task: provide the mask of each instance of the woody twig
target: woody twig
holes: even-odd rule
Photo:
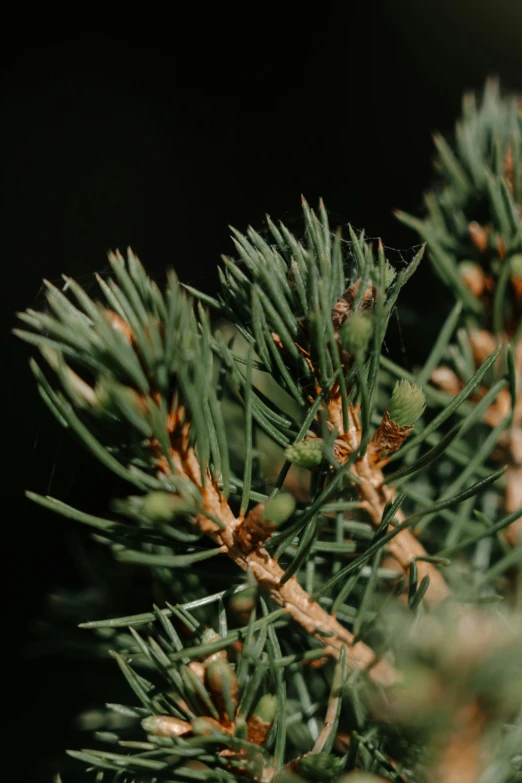
[[[392,665],[384,659],[379,659],[369,647],[361,642],[354,643],[354,636],[310,597],[294,576],[285,582],[283,578],[284,572],[277,562],[260,543],[261,539],[268,538],[271,532],[270,523],[262,524],[262,507],[256,507],[247,518],[236,517],[222,493],[208,475],[203,485],[199,462],[189,442],[190,425],[186,422],[180,426],[183,416],[183,410],[178,408],[171,420],[172,461],[178,475],[189,479],[200,489],[205,512],[195,518],[195,524],[219,546],[222,552],[235,562],[243,571],[250,570],[260,588],[277,604],[285,609],[289,615],[335,658],[339,656],[341,649],[345,648],[347,665],[351,669],[357,669],[367,672],[372,681],[381,685],[390,686],[398,681],[398,674]],[[163,456],[157,463],[161,470],[168,470],[167,462]]]

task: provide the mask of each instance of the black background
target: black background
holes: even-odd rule
[[[80,507],[96,500],[101,509],[114,491],[113,480],[61,433],[36,394],[27,363],[29,349],[9,335],[18,309],[43,307],[41,278],[59,283],[63,271],[90,287],[93,273],[106,269],[106,250],[131,246],[159,282],[167,266],[175,266],[182,280],[212,292],[220,252],[232,252],[227,226],[263,228],[265,211],[299,231],[300,193],[314,205],[322,195],[335,223],[351,223],[371,236],[382,236],[394,262],[408,256],[416,238],[391,215],[395,207],[417,212],[431,175],[432,131],[452,129],[464,89],[481,88],[487,75],[498,74],[506,88],[522,91],[522,3],[514,0],[401,0],[375,3],[323,3],[307,7],[246,3],[234,9],[174,6],[156,15],[142,6],[126,31],[115,25],[109,32],[106,19],[25,19],[4,28],[0,95],[1,305],[3,346],[3,508],[4,619],[5,687],[11,682],[12,658],[31,638],[32,619],[40,615],[43,595],[53,586],[82,584],[68,525],[23,500],[24,488],[52,494]],[[79,706],[89,702],[96,673],[58,659],[36,659],[19,655],[15,698],[4,695],[4,712],[27,749],[17,780],[51,780],[44,759],[68,744],[70,720]],[[426,262],[406,295],[428,315],[436,315],[447,306]],[[404,335],[407,362],[420,350],[413,333]],[[98,32],[81,32],[88,20]]]

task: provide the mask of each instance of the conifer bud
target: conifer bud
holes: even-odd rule
[[[467,333],[472,350],[475,364],[478,368],[497,347],[497,341],[492,333],[484,329],[474,328],[470,328]],[[456,394],[460,390],[457,386],[457,390],[452,393]]]
[[[136,393],[132,388],[121,385],[105,377],[101,376],[97,381],[94,389],[98,405],[102,408],[109,408],[114,407],[117,397],[132,405],[136,397]]]
[[[214,629],[210,628],[205,628],[202,633],[201,638],[202,644],[206,644],[211,643],[218,641],[222,638]]]
[[[218,641],[222,638],[213,628],[207,628],[203,630],[201,637],[201,644],[204,645],[211,644]],[[209,666],[212,662],[220,659],[225,660],[227,659],[227,654],[225,648],[212,653],[207,657],[205,658],[204,662],[205,666]]]
[[[205,666],[202,662],[198,661],[189,661],[188,667],[192,673],[196,676],[201,683],[204,683],[206,670]]]
[[[384,289],[386,290],[390,287],[394,280],[396,276],[396,271],[387,259],[385,259],[384,268]],[[378,267],[373,270],[372,277],[372,281],[376,284],[380,284],[380,271]]]
[[[276,716],[277,708],[277,697],[272,694],[264,694],[258,702],[251,716],[255,717],[267,723],[271,724]]]
[[[152,521],[163,522],[171,522],[177,515],[182,512],[186,505],[180,497],[168,492],[162,491],[154,491],[146,495],[143,500],[142,509],[142,514]]]
[[[104,312],[106,319],[114,330],[119,333],[130,343],[135,342],[135,335],[129,323],[122,318],[119,314],[112,310],[106,308]]]
[[[270,527],[274,529],[286,521],[293,513],[295,509],[295,498],[289,493],[278,493],[277,495],[266,502],[263,508],[262,515],[264,521],[270,523]]]
[[[247,623],[251,613],[254,609],[258,591],[256,587],[249,587],[232,596],[229,601],[229,608],[238,616],[239,620],[245,624]]]
[[[94,389],[95,404],[100,413],[107,413],[119,418],[124,417],[142,434],[147,437],[151,436],[152,432],[148,417],[148,411],[144,400],[132,387],[126,386],[111,379],[103,376],[98,379]]]
[[[509,259],[511,275],[516,278],[522,278],[522,254],[515,254]]]
[[[459,263],[458,268],[459,274],[466,285],[476,297],[480,297],[484,291],[486,279],[484,271],[480,265],[470,260],[465,260]]]
[[[248,741],[261,746],[275,718],[277,711],[277,696],[270,694],[265,694],[260,699],[248,720]]]
[[[340,330],[340,338],[342,346],[352,354],[358,353],[366,349],[373,333],[373,318],[371,314],[365,311],[358,311],[347,318]]]
[[[425,396],[421,388],[404,379],[396,382],[388,408],[388,413],[391,421],[400,427],[410,427],[415,424],[422,414],[425,408]]]
[[[265,503],[260,503],[251,510],[234,532],[235,542],[246,552],[250,552],[271,536],[272,532],[291,516],[295,508],[295,501],[292,495],[285,493],[281,493]]]
[[[238,682],[236,674],[229,663],[223,659],[216,659],[206,666],[206,685],[213,698],[215,704],[222,716],[228,715],[229,720],[233,720],[237,704]]]
[[[488,247],[490,228],[482,226],[475,221],[470,223],[468,228],[470,237],[473,243],[480,253],[485,253]]]
[[[391,264],[386,259],[384,269],[384,286],[386,290],[390,287],[394,280],[397,274],[395,270]]]
[[[463,386],[461,381],[454,371],[449,367],[441,365],[431,373],[431,379],[432,383],[453,396],[457,395]]]
[[[154,716],[149,716],[142,720],[141,724],[144,731],[148,734],[161,737],[174,737],[181,736],[191,731],[191,724],[185,721],[172,716],[156,715]]]
[[[322,446],[323,442],[320,438],[308,438],[287,447],[285,451],[285,458],[290,462],[298,467],[310,469],[319,465],[323,458]]]

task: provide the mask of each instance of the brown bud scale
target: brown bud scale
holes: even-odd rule
[[[243,552],[247,553],[252,551],[271,536],[272,532],[272,528],[269,521],[265,520],[263,516],[264,507],[265,503],[260,503],[252,509],[246,517],[234,531],[235,540]]]
[[[473,353],[475,364],[478,368],[497,347],[497,343],[492,333],[486,330],[477,328],[472,328],[467,332]]]
[[[462,273],[462,280],[477,299],[481,297],[484,291],[486,283],[486,277],[481,267],[478,264]]]
[[[177,737],[189,733],[192,729],[191,724],[185,721],[172,716],[156,716],[157,718],[154,730],[149,733],[159,737]]]
[[[264,721],[258,715],[252,715],[247,722],[247,741],[260,746],[263,743],[270,728],[271,722]]]
[[[123,335],[129,343],[135,342],[135,336],[133,331],[129,324],[116,312],[107,308],[105,310],[105,314],[109,323],[113,329]]]
[[[191,661],[188,665],[188,667],[195,675],[201,683],[204,683],[205,677],[205,671],[206,671],[204,663],[197,661]],[[224,652],[223,650],[219,652]]]
[[[456,374],[451,368],[444,366],[440,366],[434,370],[431,376],[431,381],[442,390],[454,396],[458,394],[463,387],[462,383]]]
[[[413,428],[412,426],[401,427],[391,420],[388,411],[386,411],[379,427],[373,435],[368,447],[368,459],[370,466],[373,466],[382,459],[387,457],[397,451],[406,439]]]
[[[485,253],[488,247],[490,227],[484,227],[475,221],[474,221],[469,224],[468,228],[470,237],[477,250],[481,253]]]

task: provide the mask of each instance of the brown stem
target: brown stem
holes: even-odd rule
[[[177,473],[186,476],[201,489],[205,510],[224,524],[223,529],[203,515],[196,517],[195,522],[222,550],[230,558],[244,571],[250,569],[259,586],[275,603],[279,605],[334,657],[338,658],[342,649],[346,650],[347,666],[352,670],[366,671],[373,682],[385,686],[392,686],[401,679],[395,668],[386,659],[378,659],[374,652],[362,642],[354,643],[354,636],[310,597],[294,576],[282,584],[283,570],[262,546],[246,553],[238,544],[236,531],[243,521],[235,517],[227,501],[209,477],[203,487],[201,485],[199,464],[193,450],[184,443],[182,449],[173,449],[172,457]]]
[[[443,748],[439,751],[437,763],[429,774],[429,783],[478,783],[484,765],[482,737],[485,720],[484,716],[478,705],[474,703],[466,706],[458,711],[452,732]]]
[[[389,552],[408,576],[412,561],[416,561],[419,579],[429,575],[430,581],[424,599],[428,605],[435,606],[450,595],[450,591],[440,571],[433,564],[417,559],[427,555],[425,548],[409,529],[404,529],[395,535],[386,545]],[[366,456],[356,462],[354,472],[363,480],[357,487],[361,501],[361,506],[367,510],[375,526],[380,524],[386,503],[393,497],[393,492],[383,482],[382,471],[375,469],[371,469]],[[394,517],[399,524],[405,521],[405,515],[399,510]],[[390,525],[387,530],[391,531],[395,528]]]
[[[416,561],[419,578],[429,576],[430,582],[424,598],[428,605],[436,605],[449,596],[450,591],[440,571],[431,563],[416,560],[416,559],[427,555],[423,546],[410,530],[406,529],[396,534],[387,544],[387,549],[408,576],[412,560]],[[394,491],[385,485],[382,471],[375,462],[374,457],[381,449],[373,443],[364,456],[357,460],[350,470],[361,479],[361,483],[355,485],[362,507],[367,511],[373,523],[376,527],[381,523],[386,503],[393,497]],[[347,443],[349,453],[359,448],[361,433],[357,410],[350,406],[349,415],[349,430],[343,433],[341,405],[340,398],[330,401],[329,412],[330,423],[341,433],[341,439]],[[399,510],[395,516],[397,522],[402,523],[405,519],[404,514]],[[402,428],[405,437],[411,428]],[[383,446],[390,447],[389,436]],[[392,532],[394,528],[390,525],[388,529]]]
[[[218,545],[224,547],[227,555],[240,567],[245,571],[249,568],[264,592],[276,603],[281,606],[311,635],[321,644],[329,649],[336,658],[340,654],[341,648],[346,648],[348,666],[352,669],[369,670],[369,675],[373,681],[383,685],[391,685],[397,681],[398,675],[394,668],[384,660],[378,661],[372,650],[361,642],[353,644],[354,636],[341,625],[316,602],[312,600],[308,594],[299,584],[294,576],[282,585],[283,571],[276,560],[262,547],[245,554],[235,542],[234,531],[238,523],[227,504],[223,502],[219,492],[214,486],[209,484],[203,491],[205,507],[227,524],[224,530],[209,530],[207,518],[199,518],[198,522]]]

